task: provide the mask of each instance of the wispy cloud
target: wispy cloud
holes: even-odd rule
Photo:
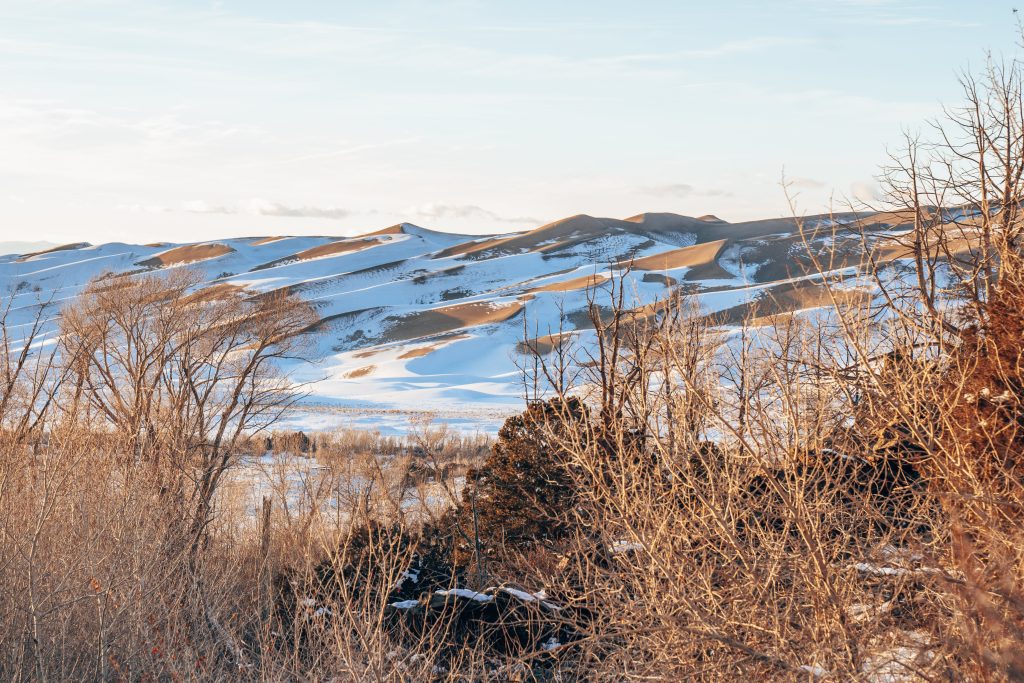
[[[121,211],[127,211],[135,213],[157,214],[173,212],[172,208],[166,206],[155,204],[127,203],[116,205],[117,209]]]
[[[693,57],[712,58],[763,51],[775,48],[813,44],[816,40],[806,37],[778,36],[764,36],[741,40],[728,40],[710,48],[685,50],[679,54],[685,57]]]
[[[684,183],[674,183],[668,184],[640,187],[639,191],[653,196],[679,198],[700,197],[728,197],[732,196],[732,192],[720,189],[712,188],[698,188],[690,184]]]
[[[853,199],[866,204],[876,203],[880,201],[884,198],[884,192],[877,182],[873,181],[854,181],[850,187],[850,193]]]
[[[279,202],[270,202],[259,199],[254,199],[234,205],[227,205],[211,204],[203,200],[192,200],[182,203],[182,210],[190,213],[205,214],[222,214],[226,215],[243,214],[295,218],[313,218],[335,220],[340,220],[351,216],[353,212],[347,209],[335,206],[291,205]]]
[[[339,207],[293,206],[277,203],[259,207],[258,211],[260,215],[282,217],[319,218],[334,220],[340,220],[352,215],[352,211]]]
[[[511,217],[503,216],[477,205],[461,204],[428,203],[406,210],[406,214],[420,219],[435,220],[458,219],[465,220],[480,219],[494,222],[505,223],[523,224],[527,225],[540,223],[538,219],[529,216]]]
[[[816,39],[800,36],[763,36],[740,40],[730,40],[706,47],[671,51],[615,55],[589,60],[589,63],[611,65],[635,65],[684,61],[694,59],[711,59],[760,52],[780,48],[811,45],[816,43]]]
[[[826,187],[826,183],[817,179],[805,177],[796,177],[792,178],[786,178],[786,183],[789,187],[797,189],[818,189]]]
[[[939,16],[940,8],[934,5],[904,0],[811,0],[809,4],[817,11],[836,15],[846,22],[864,25],[885,26],[930,26],[956,28],[975,28],[985,25],[980,22]]]
[[[232,165],[232,168],[252,168],[260,166],[269,166],[293,164],[316,160],[351,157],[362,152],[379,150],[384,148],[402,145],[413,144],[421,140],[417,137],[407,137],[390,140],[345,145],[335,148],[282,158],[281,159]]]

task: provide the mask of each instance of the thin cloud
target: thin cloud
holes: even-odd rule
[[[786,179],[786,184],[792,188],[801,189],[819,189],[825,187],[826,183],[818,179],[803,177],[792,178]]]
[[[212,205],[205,201],[201,200],[191,200],[182,203],[182,210],[189,213],[204,214],[224,214],[228,215],[240,213],[237,208],[219,205]]]
[[[340,220],[352,215],[351,211],[338,207],[292,206],[277,203],[259,208],[258,213],[266,216],[312,218],[320,218],[334,220]]]
[[[700,197],[728,197],[733,196],[731,192],[725,190],[713,188],[698,188],[690,184],[684,183],[669,184],[643,187],[639,191],[653,196],[679,198]]]
[[[877,182],[871,181],[854,181],[850,187],[850,193],[853,198],[863,203],[870,204],[878,202],[884,199],[884,194]]]
[[[137,213],[157,214],[170,212],[174,210],[167,206],[152,204],[130,203],[120,204],[115,207],[119,210]]]
[[[955,28],[977,28],[984,24],[975,21],[937,17],[935,8],[915,2],[908,3],[904,0],[827,0],[823,2],[819,0],[811,3],[818,12],[836,14],[844,21],[863,25],[886,26],[929,26]]]
[[[804,37],[774,36],[763,36],[742,40],[730,40],[708,47],[674,51],[617,55],[588,60],[592,64],[637,64],[659,62],[668,62],[689,59],[710,59],[769,50],[775,48],[780,48],[814,44],[815,39]]]
[[[299,218],[311,218],[335,220],[340,220],[353,215],[352,211],[341,207],[331,206],[291,205],[279,202],[270,202],[259,199],[253,199],[235,206],[211,204],[202,200],[195,200],[187,201],[182,204],[182,209],[187,212],[201,214],[220,214],[227,215],[244,214],[276,217]]]
[[[372,151],[400,145],[416,144],[421,139],[417,137],[409,137],[380,142],[352,145],[332,150],[316,152],[275,160],[232,165],[231,168],[249,168],[300,163],[308,161],[325,159],[349,157],[367,151]]]
[[[802,37],[765,36],[744,40],[730,40],[710,48],[683,51],[682,56],[711,58],[762,51],[779,47],[784,47],[813,44],[814,39]]]
[[[540,222],[535,218],[527,216],[517,217],[506,217],[476,205],[468,205],[433,203],[428,203],[406,211],[406,213],[422,219],[433,220],[458,219],[468,220],[479,219],[502,223],[529,224],[536,224]]]

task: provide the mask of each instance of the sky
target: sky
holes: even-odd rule
[[[960,103],[957,71],[982,66],[986,50],[1012,56],[1017,48],[1013,3],[1000,0],[420,0],[302,1],[0,0],[0,240],[179,242],[253,235],[351,235],[406,221],[430,228],[475,234],[526,229],[576,213],[623,218],[646,210],[717,216],[732,221],[790,214],[780,181],[785,173],[802,213],[816,213],[847,200],[868,200],[879,194],[875,176],[905,129],[920,130],[947,105]]]

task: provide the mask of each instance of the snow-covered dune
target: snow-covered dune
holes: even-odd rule
[[[198,270],[208,286],[236,286],[256,294],[277,290],[293,292],[312,302],[322,319],[316,336],[319,353],[314,361],[290,368],[298,381],[312,382],[311,402],[344,407],[443,410],[488,406],[512,412],[520,404],[523,334],[547,348],[561,335],[587,334],[588,294],[607,286],[612,272],[630,267],[627,286],[634,305],[643,306],[681,287],[693,295],[708,314],[720,314],[724,325],[754,310],[803,310],[828,304],[811,275],[807,247],[844,254],[836,269],[856,265],[863,253],[858,226],[881,238],[905,229],[906,217],[898,213],[807,217],[802,236],[791,218],[729,223],[718,218],[647,213],[624,219],[572,216],[526,232],[495,236],[458,235],[403,224],[352,237],[251,237],[190,244],[71,244],[29,254],[0,256],[0,294],[15,297],[9,322],[16,331],[47,301],[55,312],[91,279],[102,274],[133,276],[179,268]],[[879,253],[892,259],[902,256],[894,247],[884,247]]]

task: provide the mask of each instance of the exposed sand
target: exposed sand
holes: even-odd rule
[[[255,266],[250,270],[257,271],[318,258],[333,256],[356,251],[373,246],[380,242],[374,238],[358,238],[346,238],[314,247]]]
[[[375,365],[367,365],[351,371],[345,374],[346,378],[354,379],[367,376],[371,374],[375,371],[376,367]]]
[[[17,262],[23,262],[37,256],[63,251],[80,249],[91,246],[91,244],[87,242],[80,242],[61,245],[47,249],[21,255],[17,260]]]
[[[574,333],[573,331],[568,331],[564,332],[540,336],[518,344],[517,351],[521,354],[528,355],[536,351],[541,354],[545,355],[551,352],[561,344],[567,343]]]
[[[174,248],[139,262],[137,265],[152,267],[163,267],[201,261],[219,257],[234,252],[233,248],[221,243],[207,243],[203,244],[189,245]]]
[[[658,273],[645,273],[642,278],[642,282],[651,283],[659,283],[667,288],[671,288],[678,285],[678,280],[672,277]]]
[[[230,294],[242,291],[246,288],[235,284],[223,282],[210,285],[202,288],[190,295],[189,299],[195,301],[213,301]]]
[[[518,301],[502,305],[495,305],[485,302],[472,302],[416,312],[396,319],[383,337],[383,342],[405,341],[479,325],[503,322],[515,316],[524,308]]]
[[[473,254],[482,251],[501,245],[506,240],[503,238],[490,238],[483,240],[475,240],[457,244],[437,252],[434,258],[443,258]]]
[[[535,229],[507,237],[490,239],[474,243],[464,243],[439,252],[438,257],[464,255],[495,251],[514,253],[522,251],[546,252],[564,248],[579,241],[606,233],[612,234],[615,229],[632,231],[636,231],[636,225],[617,219],[596,218],[588,215],[581,214],[552,222]]]
[[[608,276],[601,274],[593,274],[550,283],[528,289],[526,293],[547,292],[567,292],[595,287],[608,280]]]
[[[714,241],[680,248],[638,259],[632,260],[632,267],[637,270],[667,270],[685,267],[692,268],[714,262],[726,243],[725,238]]]
[[[371,232],[359,235],[359,236],[352,239],[380,236],[406,234],[402,224],[397,224]]]
[[[765,322],[776,316],[802,310],[830,306],[836,303],[843,305],[850,305],[863,302],[868,295],[863,290],[833,287],[831,295],[826,287],[820,283],[804,280],[796,282],[786,283],[765,290],[765,295],[754,301],[741,304],[708,316],[715,324],[739,324],[746,320],[754,322]]]
[[[912,237],[908,235],[904,237],[889,237],[881,239],[876,243],[872,252],[873,257],[879,262],[887,262],[900,259],[912,258],[914,250],[911,241]],[[961,233],[968,231],[967,225],[958,226],[947,224],[942,227],[942,238],[947,241],[944,246],[954,256],[969,256],[980,244],[980,238]],[[938,236],[933,235],[926,248],[934,253],[938,247]]]
[[[260,246],[272,243],[283,240],[289,238],[286,236],[268,236],[264,237],[255,239],[250,243],[254,246]]]
[[[470,335],[460,334],[459,335],[451,336],[430,345],[413,348],[403,353],[396,358],[400,359],[411,359],[425,356],[442,347],[452,342],[468,338]]]
[[[352,238],[329,243],[310,248],[297,253],[290,257],[285,257],[291,260],[300,261],[352,252],[375,244],[377,240],[365,240],[361,238]]]

